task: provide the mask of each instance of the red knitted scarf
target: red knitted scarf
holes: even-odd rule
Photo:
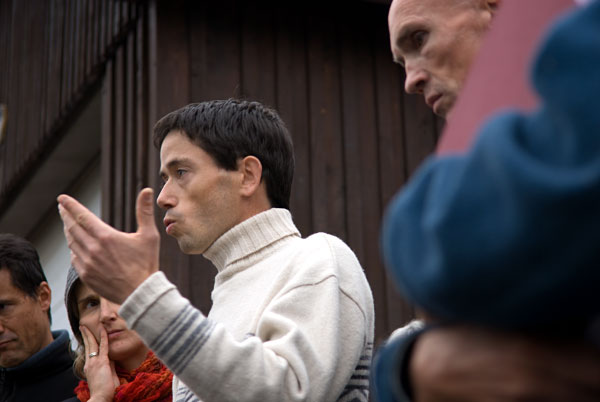
[[[129,372],[116,365],[116,372],[121,385],[116,388],[114,398],[115,402],[172,402],[172,381],[173,375],[158,359],[152,352],[149,352],[144,362],[136,369]],[[91,398],[87,381],[82,380],[75,389],[75,393],[81,402],[86,402]]]

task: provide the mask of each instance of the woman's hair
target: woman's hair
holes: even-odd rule
[[[77,289],[81,286],[81,282],[75,269],[71,266],[68,273],[65,291],[65,304],[70,324],[74,335],[78,342],[78,345],[73,354],[74,360],[73,369],[76,376],[81,379],[86,379],[83,368],[85,364],[85,347],[83,341],[82,335],[79,329],[79,311],[76,298]]]
[[[78,345],[76,349],[73,353],[74,357],[73,370],[76,376],[81,379],[86,379],[84,371],[85,359],[85,347],[83,342],[78,342]]]

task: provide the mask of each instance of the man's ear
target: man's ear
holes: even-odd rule
[[[261,185],[262,171],[262,165],[259,159],[250,155],[243,158],[238,165],[238,170],[242,173],[241,192],[243,196],[252,196]]]
[[[50,309],[51,305],[51,290],[48,283],[46,281],[42,281],[38,287],[37,292],[37,299],[44,312],[46,312]]]

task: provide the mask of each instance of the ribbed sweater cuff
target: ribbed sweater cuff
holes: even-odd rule
[[[130,328],[134,328],[139,319],[143,316],[158,299],[166,293],[177,288],[171,283],[170,283],[163,272],[159,271],[150,276],[124,301],[119,310],[119,315],[124,318],[127,324]]]

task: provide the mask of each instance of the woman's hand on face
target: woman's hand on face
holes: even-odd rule
[[[98,345],[94,336],[88,328],[84,326],[80,326],[84,342],[86,358],[84,369],[90,392],[90,400],[97,401],[113,401],[115,390],[120,384],[115,370],[114,363],[108,357],[108,336],[104,327],[100,325],[100,344]],[[90,353],[97,353],[96,356],[90,357]]]

